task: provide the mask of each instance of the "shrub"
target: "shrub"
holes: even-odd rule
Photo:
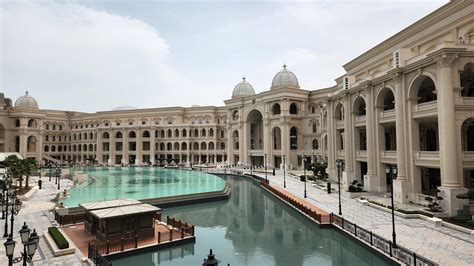
[[[470,217],[469,216],[461,215],[457,215],[452,217],[451,218],[451,219],[459,223],[464,223],[470,220]]]
[[[351,184],[348,189],[350,193],[351,192],[362,192],[362,189],[363,185],[356,180],[354,180]]]
[[[49,227],[48,230],[49,233],[59,248],[60,249],[64,249],[69,248],[69,244],[68,241],[67,241],[57,227]]]
[[[440,212],[442,209],[440,205],[440,201],[443,200],[443,197],[438,196],[438,192],[440,192],[441,191],[437,189],[433,189],[431,193],[435,196],[429,196],[425,197],[425,201],[426,199],[429,203],[428,204],[429,211],[434,212]]]
[[[467,193],[460,194],[459,193],[456,197],[460,199],[465,199],[474,200],[474,189],[469,189]]]

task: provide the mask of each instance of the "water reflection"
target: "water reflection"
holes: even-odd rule
[[[376,256],[364,247],[360,246],[340,233],[332,229],[321,229],[316,225],[310,222],[293,210],[266,193],[262,189],[245,179],[229,177],[232,187],[232,195],[229,201],[176,208],[167,210],[165,214],[196,224],[196,244],[135,257],[123,260],[114,261],[114,265],[133,265],[128,262],[139,260],[144,265],[199,265],[212,247],[223,265],[281,265],[389,265],[385,261]],[[156,260],[157,255],[162,258],[161,253],[172,252],[180,253],[182,249],[188,250],[190,246],[194,246],[195,253],[170,260]]]

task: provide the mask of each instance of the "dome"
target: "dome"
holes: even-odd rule
[[[15,103],[14,107],[16,108],[27,109],[39,109],[38,103],[37,102],[34,98],[29,95],[28,91],[26,91],[25,95],[18,98]]]
[[[299,84],[296,75],[292,72],[286,69],[286,64],[283,65],[283,70],[277,73],[273,79],[271,89],[280,88],[282,87],[299,88]]]
[[[249,82],[247,82],[245,77],[243,77],[241,82],[238,83],[234,88],[232,95],[232,97],[244,96],[253,95],[255,94],[254,90],[252,86]]]
[[[136,107],[130,106],[121,106],[114,108],[110,111],[119,111],[130,110],[137,109]]]

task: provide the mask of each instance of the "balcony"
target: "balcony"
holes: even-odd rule
[[[396,118],[395,115],[395,109],[392,109],[388,110],[379,112],[379,122],[381,123],[394,122]]]
[[[414,153],[414,157],[415,165],[419,166],[432,167],[439,167],[440,162],[439,155],[439,151],[415,151]]]
[[[474,167],[474,151],[463,151],[463,158],[462,156],[463,165],[464,167],[469,166]]]
[[[366,124],[366,116],[364,115],[362,116],[356,116],[355,119],[355,126],[365,126]]]
[[[429,101],[431,102],[427,102],[419,104],[415,104],[414,107],[413,114],[413,118],[422,118],[426,117],[435,116],[437,115],[437,101]]]

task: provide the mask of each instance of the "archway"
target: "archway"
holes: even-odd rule
[[[469,118],[464,121],[461,128],[461,132],[462,148],[463,151],[474,151],[474,118]]]
[[[262,113],[258,110],[256,109],[252,109],[254,110],[250,111],[247,117],[247,121],[250,125],[246,134],[250,136],[248,144],[251,150],[259,150],[263,149],[263,117]]]
[[[274,127],[272,131],[273,139],[273,149],[276,150],[281,150],[282,143],[281,142],[281,131],[279,127]]]
[[[275,103],[272,107],[272,114],[275,115],[280,115],[281,113],[281,108],[279,103]]]
[[[460,81],[462,89],[461,93],[462,97],[474,97],[474,63],[469,63],[464,66],[464,68],[462,72],[461,70],[460,77]]]

